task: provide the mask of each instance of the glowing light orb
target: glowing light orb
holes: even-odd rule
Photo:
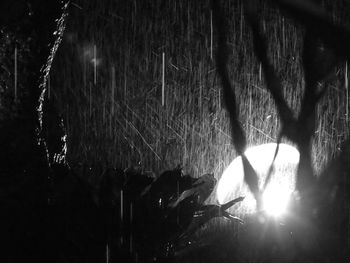
[[[299,160],[299,152],[292,146],[285,144],[280,144],[278,154],[275,160],[274,169],[270,181],[265,190],[262,196],[263,208],[265,212],[273,216],[280,216],[285,212],[290,196],[294,190],[296,170]],[[223,204],[239,196],[245,196],[245,199],[240,206],[232,207],[231,212],[242,213],[249,213],[254,212],[256,208],[256,204],[255,200],[244,181],[244,174],[241,156],[237,156],[230,164],[223,173],[218,183],[216,191],[218,202]],[[266,176],[273,159],[277,145],[276,143],[269,143],[249,148],[246,150],[245,155],[258,175],[260,189],[262,189],[265,182]]]
[[[263,208],[267,214],[277,217],[283,215],[286,211],[287,206],[290,198],[290,196],[292,193],[291,189],[287,188],[282,188],[275,184],[270,185],[272,186],[267,187],[267,188],[263,194]]]

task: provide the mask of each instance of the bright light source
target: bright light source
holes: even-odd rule
[[[274,171],[270,181],[263,195],[263,205],[266,212],[271,215],[277,216],[284,213],[288,203],[291,194],[294,190],[297,165],[299,161],[299,153],[296,148],[286,144],[280,144],[278,154],[275,161]],[[240,213],[250,213],[255,211],[255,200],[244,181],[244,175],[242,161],[240,156],[237,156],[226,169],[219,180],[217,188],[217,198],[219,203],[222,204],[239,196],[246,196],[240,207]],[[246,150],[245,155],[259,176],[260,189],[262,189],[267,172],[272,162],[277,143],[269,143],[252,147]],[[232,209],[236,209],[234,206]]]
[[[278,186],[279,185],[272,184],[264,191],[263,196],[263,208],[265,212],[269,215],[276,217],[282,216],[286,213],[287,207],[290,199],[291,193],[290,189]]]

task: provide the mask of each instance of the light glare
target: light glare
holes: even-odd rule
[[[263,196],[263,208],[266,213],[272,216],[277,217],[284,215],[286,212],[290,197],[291,193],[289,189],[285,187],[280,187],[277,185],[271,185],[264,191]]]
[[[290,196],[294,189],[295,183],[295,175],[299,158],[299,153],[296,148],[286,144],[280,144],[278,154],[275,160],[275,166],[270,182],[262,196],[263,200],[263,209],[269,214],[273,216],[280,216],[285,212]],[[241,156],[237,156],[230,164],[223,173],[218,183],[216,192],[218,201],[221,205],[239,196],[246,196],[239,209],[241,213],[250,213],[255,211],[256,207],[255,199],[244,182],[244,174]],[[260,190],[265,182],[265,177],[273,159],[277,144],[275,143],[269,143],[249,148],[244,153],[259,177]]]

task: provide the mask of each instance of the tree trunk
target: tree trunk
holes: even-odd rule
[[[47,207],[50,201],[50,173],[47,147],[42,135],[42,112],[47,78],[53,58],[62,37],[67,6],[67,1],[53,0],[2,0],[0,4],[0,160],[0,197],[1,216],[0,229],[1,237],[7,246],[4,250],[6,254],[1,256],[3,262],[16,262],[24,259],[28,262],[53,262],[46,259],[50,252],[46,236]]]

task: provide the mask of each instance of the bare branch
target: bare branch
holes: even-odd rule
[[[220,1],[212,0],[212,6],[214,22],[214,25],[217,31],[218,45],[216,56],[216,62],[217,70],[221,80],[223,91],[223,95],[225,106],[229,114],[233,144],[237,150],[238,154],[242,156],[244,171],[244,179],[252,193],[254,194],[257,204],[258,210],[261,206],[261,202],[258,177],[255,171],[244,154],[246,146],[246,137],[243,129],[239,121],[239,114],[236,102],[236,98],[229,76],[227,68],[228,59],[227,34],[227,25],[221,8]]]
[[[256,55],[258,59],[261,63],[265,78],[267,88],[270,92],[276,104],[277,109],[282,123],[281,133],[289,137],[294,137],[295,131],[293,125],[296,121],[291,110],[288,105],[282,94],[282,85],[280,79],[275,72],[274,68],[272,64],[269,60],[267,54],[267,46],[265,37],[261,33],[259,25],[257,10],[257,4],[255,0],[248,0],[244,2],[245,4],[245,15],[250,26],[252,31],[253,37],[254,50]]]
[[[231,133],[234,145],[237,151],[240,155],[244,153],[246,146],[246,139],[245,134],[242,128],[238,118],[239,114],[238,109],[236,102],[236,97],[234,92],[232,88],[232,84],[230,80],[227,68],[228,59],[229,55],[228,56],[227,37],[227,27],[219,1],[215,1],[213,0],[212,3],[214,24],[218,33],[217,35],[218,41],[218,46],[216,54],[216,62],[217,70],[221,80],[223,90],[223,94],[224,104],[229,114],[230,121],[231,127]]]

